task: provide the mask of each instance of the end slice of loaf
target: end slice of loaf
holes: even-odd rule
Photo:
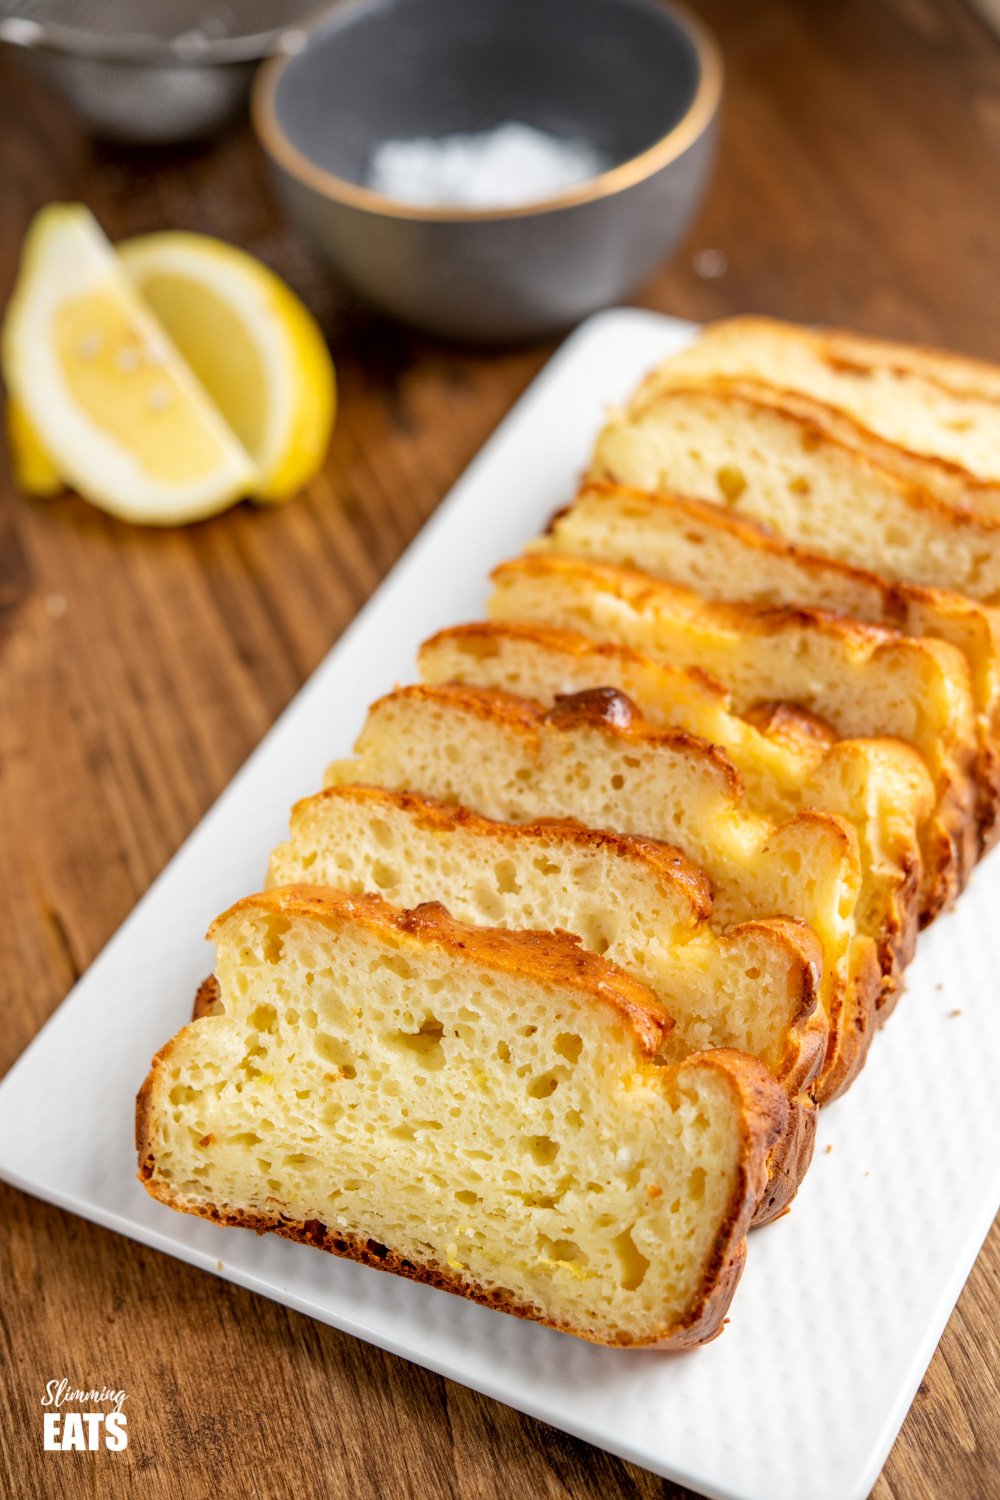
[[[1000,611],[954,592],[897,582],[803,548],[716,504],[659,493],[652,502],[645,494],[614,485],[595,483],[585,486],[577,502],[556,525],[561,547],[591,556],[597,540],[613,554],[608,560],[627,563],[641,556],[643,569],[668,583],[690,587],[711,601],[737,600],[753,604],[814,607],[895,629],[906,635],[940,640],[961,652],[966,662],[976,721],[978,812],[983,848],[996,839],[1000,774]]]
[[[899,632],[804,607],[763,607],[708,600],[691,590],[655,577],[670,550],[669,531],[658,533],[661,496],[635,492],[586,491],[539,546],[544,550],[497,570],[493,615],[542,622],[625,643],[678,665],[701,666],[727,685],[737,711],[746,712],[760,701],[789,700],[821,716],[844,738],[894,737],[912,745],[922,755],[935,786],[938,808],[924,840],[925,917],[928,921],[965,883],[978,852],[975,719],[967,666],[960,652],[941,641],[911,638]],[[640,557],[648,572],[634,571]]]
[[[844,442],[867,452],[881,464],[949,502],[1000,515],[1000,367],[946,353],[829,330],[813,330],[765,318],[738,318],[709,326],[695,343],[655,371],[641,386],[635,404],[643,404],[674,383],[709,378],[748,380],[804,395],[823,407],[823,424]]]
[[[560,696],[609,686],[626,694],[649,724],[697,733],[726,751],[743,777],[747,804],[780,821],[809,806],[836,814],[855,827],[864,871],[861,902],[864,930],[877,933],[887,994],[896,992],[902,971],[912,956],[916,939],[922,874],[919,829],[934,810],[934,791],[927,769],[916,751],[897,740],[831,740],[828,733],[817,733],[817,721],[773,705],[767,716],[770,735],[731,711],[727,690],[695,670],[674,669],[626,646],[593,640],[576,633],[514,623],[491,622],[443,630],[420,649],[420,670],[425,681],[495,688],[553,706]]]
[[[491,821],[464,808],[450,807],[416,794],[343,784],[300,802],[293,808],[289,839],[274,851],[269,870],[269,886],[311,883],[351,893],[376,892],[396,905],[408,909],[434,897],[458,920],[512,929],[566,931],[649,987],[674,1021],[659,1049],[672,1062],[704,1049],[728,1046],[757,1056],[774,1074],[790,1098],[789,1132],[771,1150],[768,1190],[754,1218],[760,1224],[782,1212],[795,1193],[811,1157],[816,1115],[808,1093],[826,1057],[827,1023],[819,1000],[823,951],[809,927],[785,918],[750,921],[716,932],[711,925],[711,895],[706,877],[677,850],[652,841],[560,823],[514,825]]]
[[[824,426],[822,410],[805,397],[751,383],[707,380],[669,386],[611,419],[599,437],[594,460],[594,476],[649,490],[664,490],[722,503],[799,543],[863,568],[875,561],[886,577],[956,590],[989,604],[1000,604],[1000,517],[953,506],[888,470],[862,451],[849,447]]]
[[[812,927],[824,950],[822,1000],[830,1025],[830,1042],[816,1096],[825,1102],[845,1087],[861,1065],[870,1037],[881,980],[876,939],[859,930],[856,917],[861,887],[860,859],[855,831],[834,815],[808,809],[779,824],[744,809],[742,779],[722,750],[692,736],[647,725],[625,695],[611,690],[567,696],[552,710],[504,693],[463,687],[424,685],[400,689],[373,705],[351,760],[331,765],[327,784],[359,783],[415,792],[465,806],[498,821],[522,823],[553,817],[673,844],[704,869],[712,883],[717,921],[726,924],[777,916],[795,917]]]
[[[677,1068],[654,1063],[664,1026],[660,1006],[640,985],[566,936],[482,931],[453,922],[439,907],[401,913],[379,899],[293,888],[245,899],[215,923],[219,1011],[187,1025],[158,1055],[137,1100],[138,1176],[152,1195],[176,1210],[301,1241],[604,1344],[688,1347],[719,1332],[744,1260],[746,1231],[765,1177],[767,1153],[785,1125],[786,1097],[760,1063],[731,1051],[697,1055]]]

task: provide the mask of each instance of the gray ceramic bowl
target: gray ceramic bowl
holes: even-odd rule
[[[298,54],[266,63],[254,84],[253,119],[291,213],[350,290],[392,317],[448,337],[508,342],[554,332],[625,296],[664,258],[693,217],[710,169],[723,74],[717,47],[695,20],[654,0],[351,0],[312,20]],[[498,210],[415,207],[364,187],[371,152],[382,140],[485,130],[507,120],[521,121],[563,137],[586,139],[612,165],[598,176],[537,203]]]

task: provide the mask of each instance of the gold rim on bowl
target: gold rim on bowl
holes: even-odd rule
[[[317,13],[296,28],[306,40],[293,54],[277,55],[263,63],[254,80],[251,97],[251,118],[258,138],[268,155],[295,179],[328,198],[379,215],[404,219],[445,222],[478,222],[523,217],[579,206],[620,192],[652,176],[681,155],[699,138],[717,111],[722,92],[723,64],[718,46],[701,21],[682,6],[672,5],[662,7],[681,24],[697,52],[698,78],[694,96],[683,116],[648,148],[605,172],[552,196],[520,205],[492,209],[414,205],[377,192],[320,167],[294,145],[277,120],[276,93],[285,68],[309,45],[309,37],[344,8],[340,5]]]

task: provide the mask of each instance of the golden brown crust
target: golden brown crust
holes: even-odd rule
[[[529,739],[536,738],[541,711],[538,705],[510,694],[493,693],[459,684],[438,685],[410,684],[393,690],[374,701],[369,711],[373,715],[384,706],[404,699],[434,701],[449,701],[469,713],[489,722],[501,724],[507,729]]]
[[[830,749],[839,738],[829,724],[820,717],[794,704],[782,701],[769,700],[753,704],[741,716],[768,738],[781,742],[786,742],[795,748],[805,741]]]
[[[521,622],[504,620],[467,623],[442,630],[421,645],[420,660],[440,646],[453,643],[468,649],[472,659],[487,659],[497,654],[501,642],[515,641],[572,659],[610,663],[619,672],[630,667],[640,671],[651,666],[694,685],[698,690],[714,700],[719,710],[747,722],[765,737],[799,751],[803,745],[830,747],[838,739],[830,725],[814,714],[792,703],[778,702],[756,705],[738,715],[733,708],[729,690],[712,674],[697,666],[685,667],[653,662],[640,651],[622,643],[597,640],[573,631]]]
[[[900,852],[896,857],[901,879],[891,907],[884,912],[885,926],[878,940],[883,982],[876,1008],[881,1010],[891,994],[897,991],[903,972],[914,957],[919,929],[931,918],[925,915],[939,895],[936,888],[924,900],[923,862],[916,850]]]
[[[885,983],[877,945],[872,943],[865,949],[855,946],[855,959],[846,989],[835,993],[829,1016],[830,1028],[825,1061],[818,1080],[811,1091],[818,1104],[825,1106],[846,1092],[863,1067],[875,1032]]]
[[[733,799],[742,797],[744,790],[743,778],[724,750],[718,745],[685,730],[653,726],[643,718],[630,698],[617,688],[601,687],[558,696],[553,706],[544,712],[545,721],[556,728],[570,730],[589,727],[604,731],[609,730],[637,745],[660,747],[689,754],[712,766],[721,777]]]
[[[582,690],[569,694],[558,694],[551,707],[547,708],[545,717],[548,723],[568,728],[593,727],[601,730],[610,729],[630,734],[639,726],[645,724],[632,700],[622,691],[613,687],[602,686]]]
[[[830,1031],[828,1019],[819,1001],[822,966],[822,950],[814,932],[805,924],[793,918],[779,917],[743,923],[729,932],[767,931],[771,938],[778,937],[799,962],[804,979],[800,1009],[787,1031],[782,1055],[773,1073],[788,1097],[789,1109],[785,1127],[769,1152],[767,1182],[754,1213],[751,1227],[761,1227],[785,1211],[798,1191],[812,1158],[816,1129],[816,1109],[812,1091],[820,1084],[820,1074],[825,1061]]]
[[[583,580],[641,610],[661,600],[668,607],[680,603],[693,620],[728,630],[743,638],[772,636],[800,628],[837,640],[861,660],[894,659],[896,652],[935,661],[943,676],[967,678],[967,663],[957,648],[937,639],[912,637],[890,627],[851,619],[828,610],[806,607],[707,600],[686,587],[670,584],[631,568],[542,552],[505,562],[492,572],[494,580],[526,576],[541,580],[561,576]],[[923,921],[925,926],[966,883],[980,846],[976,785],[971,779],[978,757],[972,723],[967,736],[956,727],[956,741],[948,748],[952,767],[946,783],[939,786],[937,808],[921,830],[924,874]],[[702,504],[636,490],[644,504]]]
[[[815,449],[822,446],[848,456],[852,464],[876,477],[895,497],[900,506],[914,515],[926,515],[947,531],[977,534],[988,548],[1000,543],[1000,517],[954,504],[890,468],[883,466],[869,453],[864,429],[837,411],[831,421],[830,409],[811,397],[795,391],[777,389],[749,377],[689,376],[671,380],[642,398],[641,393],[629,410],[629,418],[639,420],[651,409],[679,395],[723,398],[726,402],[769,413],[794,424],[805,447]],[[850,424],[856,428],[855,442],[851,440]]]
[[[517,574],[542,578],[563,574],[591,577],[638,608],[657,598],[683,600],[692,617],[744,634],[771,635],[786,629],[803,626],[842,642],[859,655],[869,656],[881,649],[926,650],[952,669],[963,660],[957,650],[931,638],[914,638],[889,625],[860,620],[831,610],[805,605],[758,603],[704,598],[691,588],[667,582],[634,568],[545,551],[528,553],[498,565],[490,575],[495,582]],[[646,505],[713,511],[711,502],[692,501],[672,494],[629,490]],[[605,491],[611,496],[626,488],[611,484],[590,483],[586,493]],[[767,535],[760,533],[762,543]]]
[[[812,423],[822,426],[829,439],[833,439],[904,483],[913,485],[956,509],[966,508],[985,516],[996,517],[1000,506],[1000,484],[994,479],[984,479],[954,460],[910,448],[881,436],[845,409],[828,403],[813,395],[805,397],[790,388],[774,387],[784,408],[794,412],[797,402],[808,401]],[[767,383],[742,376],[738,384],[750,391],[760,388],[767,389]]]
[[[569,841],[583,848],[609,848],[616,856],[642,860],[658,878],[680,883],[685,895],[692,895],[692,921],[704,921],[711,915],[711,892],[707,877],[675,849],[654,840],[587,829],[578,824],[554,821],[525,825],[496,823],[464,808],[442,804],[417,794],[345,784],[328,789],[296,805],[293,816],[327,800],[347,800],[370,809],[373,815],[388,809],[404,810],[435,831],[443,833],[459,829],[496,837],[548,837],[552,843]],[[789,965],[789,984],[797,986],[798,1004],[786,1032],[781,1054],[774,1067],[774,1075],[792,1101],[815,1082],[826,1055],[828,1024],[820,1000],[823,950],[814,932],[805,923],[786,917],[750,920],[727,928],[723,937],[738,941],[753,933],[760,933],[770,945],[784,949]],[[803,1172],[809,1159],[778,1145],[771,1154],[783,1177],[781,1201],[786,1203],[802,1179],[785,1163],[800,1160]],[[194,1017],[210,1012],[219,995],[216,982],[210,978],[198,989]],[[767,1201],[776,1201],[778,1194],[769,1184]]]
[[[192,1010],[192,1020],[197,1020],[216,1013],[221,1003],[219,982],[213,973],[204,979],[197,989]]]
[[[676,847],[652,838],[590,828],[572,819],[544,819],[518,825],[489,819],[465,807],[443,803],[418,793],[346,783],[326,788],[315,795],[301,800],[292,808],[292,823],[313,804],[331,800],[350,801],[377,813],[380,808],[394,808],[415,816],[422,826],[444,833],[466,831],[478,836],[505,840],[528,837],[553,846],[569,841],[581,849],[596,852],[604,848],[617,857],[641,860],[659,880],[681,891],[690,904],[692,921],[708,920],[712,911],[712,886],[706,874]]]
[[[563,1333],[610,1347],[661,1348],[681,1352],[717,1337],[741,1275],[746,1253],[745,1238],[719,1275],[719,1283],[706,1300],[698,1318],[643,1344],[612,1339],[600,1340],[586,1330],[546,1317],[540,1308],[518,1301],[514,1295],[498,1288],[486,1288],[435,1261],[413,1261],[377,1241],[340,1231],[333,1231],[317,1220],[295,1221],[278,1214],[268,1215],[179,1200],[157,1182],[139,1174],[151,1196],[171,1208],[203,1218],[222,1226],[250,1229],[259,1235],[270,1233],[391,1274],[459,1296],[490,1309],[534,1321]],[[149,1171],[155,1170],[155,1163],[148,1162]]]
[[[326,789],[296,804],[293,815],[329,800],[347,800],[371,810],[399,809],[411,814],[428,827],[443,833],[459,830],[505,839],[529,836],[556,844],[569,842],[583,849],[607,849],[617,856],[641,860],[657,878],[669,884],[678,883],[690,901],[692,922],[706,922],[712,915],[711,885],[703,871],[672,846],[650,838],[591,829],[573,821],[547,820],[526,824],[507,824],[490,820],[464,807],[444,804],[419,794],[347,783]],[[789,1029],[787,1049],[775,1072],[789,1093],[799,1093],[813,1081],[826,1048],[826,1018],[819,1001],[822,973],[822,948],[818,937],[806,923],[791,917],[779,916],[749,920],[727,927],[725,936],[733,939],[760,932],[769,943],[782,946],[789,962],[789,982],[798,984],[799,1004]],[[215,981],[206,980],[198,993],[202,1014],[217,996],[210,988]]]
[[[770,944],[784,948],[789,962],[789,983],[796,982],[798,987],[798,1006],[787,1030],[781,1056],[774,1067],[774,1076],[791,1097],[809,1088],[816,1079],[826,1053],[828,1022],[820,1001],[822,969],[822,948],[816,935],[807,924],[794,918],[779,916],[750,920],[726,927],[724,937],[737,941],[752,933],[760,933]],[[211,975],[199,985],[193,1009],[193,1020],[214,1013],[219,1001],[218,981]],[[628,840],[641,846],[646,840]],[[365,792],[367,788],[343,788]]]
[[[920,830],[925,878],[923,886],[920,928],[926,927],[961,893],[968,881],[982,848],[977,811],[977,788],[970,780],[954,779],[938,799],[934,815]]]
[[[813,1157],[819,1112],[814,1101],[808,1094],[800,1094],[789,1099],[789,1117],[785,1131],[773,1147],[768,1159],[768,1185],[758,1202],[751,1228],[758,1228],[770,1223],[788,1210],[804,1178]]]
[[[607,660],[639,667],[647,662],[641,653],[623,644],[596,641],[572,631],[520,622],[477,621],[446,628],[428,639],[420,648],[420,656],[433,651],[439,644],[453,641],[481,648],[485,656],[495,653],[497,639],[512,639],[545,646],[569,657]],[[720,707],[728,708],[730,694],[722,683],[701,668],[670,668],[692,681],[719,701]]]
[[[611,497],[623,493],[633,499],[656,499],[696,527],[728,537],[739,549],[785,564],[806,576],[829,612],[856,616],[911,637],[949,642],[947,635],[939,637],[927,628],[932,619],[964,623],[966,631],[973,629],[1000,672],[1000,610],[951,590],[905,582],[893,582],[876,573],[811,550],[771,532],[761,524],[710,501],[671,494],[652,496],[648,492],[594,478],[585,484],[580,493]],[[978,736],[976,772],[980,853],[992,846],[1000,833],[1000,759],[996,746],[1000,733],[1000,697],[995,692]],[[505,567],[517,567],[517,561],[497,568],[493,577],[501,576]],[[851,598],[849,609],[840,602],[845,594]],[[533,561],[539,554],[529,553],[521,562]],[[623,567],[622,573],[636,572]]]
[[[148,1073],[136,1096],[135,1107],[135,1145],[139,1160],[139,1179],[145,1182],[152,1177],[154,1166],[151,1139],[151,1120],[153,1091],[157,1082],[157,1075],[172,1047],[173,1038],[155,1054]]]
[[[704,599],[693,590],[657,579],[631,568],[553,556],[552,561],[581,566],[600,574],[602,580],[637,606],[659,597],[683,600],[692,618],[745,635],[770,636],[795,628],[806,628],[818,635],[839,641],[860,658],[869,658],[884,650],[923,651],[936,657],[947,670],[965,666],[957,650],[932,639],[911,637],[890,626],[858,620],[826,609],[804,605],[763,604]],[[496,570],[495,576],[514,564],[505,564]],[[524,561],[535,561],[534,555],[528,554]],[[660,498],[654,495],[648,497],[656,504]]]
[[[832,985],[830,1020],[834,1036],[818,1090],[830,1089],[825,1098],[840,1092],[861,1065],[883,980],[874,956],[850,982],[846,995]],[[465,709],[472,703],[474,713],[493,718],[492,699],[508,700],[518,706],[515,714],[507,714],[502,705],[494,720],[507,725],[515,722],[523,734],[532,714],[539,727],[550,715],[540,706],[489,690],[424,686],[400,689],[389,698],[413,695]],[[633,742],[664,741],[684,749],[694,743],[700,756],[718,769],[729,761],[721,751],[694,737],[678,732],[652,730],[640,720],[626,728],[606,722],[599,706],[584,705],[579,714],[587,724],[599,723],[606,733],[631,738]],[[838,815],[811,808],[799,811],[776,827],[778,831],[823,829],[825,839],[839,840],[845,862],[853,864],[858,860],[855,836]],[[742,796],[742,780],[733,767],[731,776],[724,777],[729,794]],[[847,1017],[841,1021],[840,1008],[847,1006]],[[592,695],[582,694],[576,698],[587,698]]]
[[[815,1081],[826,1053],[829,1026],[820,1001],[823,962],[821,945],[814,931],[804,922],[786,915],[744,921],[726,929],[725,937],[740,938],[753,933],[764,934],[770,943],[779,943],[785,950],[793,973],[798,976],[799,1002],[787,1032],[782,1055],[772,1071],[790,1098],[808,1090]]]
[[[760,315],[741,315],[712,322],[704,326],[703,337],[711,339],[730,331],[751,335],[759,331],[769,334],[777,334],[812,347],[820,357],[834,368],[859,371],[886,369],[897,374],[915,374],[955,395],[1000,401],[1000,364],[918,343],[902,343],[861,334],[837,327],[808,327]]]
[[[743,781],[738,770],[722,749],[699,736],[678,729],[655,727],[642,718],[628,696],[616,689],[601,688],[560,696],[553,708],[495,689],[478,688],[461,684],[417,684],[398,688],[375,702],[372,713],[382,706],[409,699],[435,703],[451,707],[518,734],[537,745],[539,735],[546,723],[563,730],[589,728],[612,734],[633,745],[660,748],[695,757],[712,769],[735,799],[743,795]]]
[[[602,478],[588,478],[580,490],[581,495],[593,493],[611,498],[623,494],[635,499],[658,499],[694,522],[728,534],[747,550],[792,562],[819,579],[839,580],[842,586],[851,587],[878,607],[882,617],[877,623],[903,630],[913,604],[936,605],[944,610],[953,607],[983,610],[989,608],[956,592],[934,586],[888,580],[881,574],[815,551],[779,535],[751,518],[724,508],[715,502],[674,493],[660,495]],[[565,513],[573,507],[565,506],[559,514]],[[495,574],[509,564],[501,564]]]
[[[1000,739],[992,738],[981,744],[978,762],[977,811],[980,857],[995,845],[1000,835]],[[1000,736],[1000,724],[994,730],[995,735]]]
[[[245,897],[216,919],[206,936],[213,941],[229,920],[251,914],[312,922],[334,932],[346,926],[365,930],[395,947],[435,948],[501,974],[528,980],[544,987],[570,987],[597,1005],[613,1009],[632,1031],[641,1054],[652,1059],[674,1021],[650,991],[622,969],[585,949],[576,935],[470,926],[454,920],[442,905],[430,901],[410,910],[398,910],[376,894],[348,895],[327,887],[291,885]]]
[[[659,665],[641,652],[624,644],[602,642],[567,630],[518,623],[494,622],[453,627],[438,634],[421,652],[433,652],[436,646],[469,646],[468,663],[495,656],[508,641],[521,642],[558,658],[614,664],[609,679],[621,682],[628,691],[626,667],[657,670]],[[911,957],[916,936],[922,864],[916,844],[898,851],[899,881],[880,911],[879,949],[887,985]],[[779,701],[756,705],[743,716],[744,722],[758,728],[774,742],[786,744],[795,752],[806,746],[822,756],[839,742],[830,725],[802,708]],[[604,688],[597,702],[618,703],[618,711],[603,714],[598,707],[594,717],[624,726],[628,723],[628,708],[612,688]],[[915,769],[924,783],[927,773],[919,756],[908,744],[893,742],[893,755]],[[724,688],[717,691],[727,712],[729,695]],[[668,667],[664,670],[683,673],[683,669]],[[926,807],[923,816],[930,816],[930,805]],[[468,681],[463,672],[457,680]],[[842,742],[845,748],[857,742]]]
[[[863,376],[883,370],[899,378],[914,377],[952,398],[997,404],[1000,416],[1000,366],[920,346],[907,346],[835,330],[807,329],[764,318],[736,319],[706,329],[708,347],[731,331],[745,338],[778,336],[787,342],[808,346],[818,360],[834,373]],[[773,389],[781,398],[806,397],[814,406],[825,428],[887,469],[934,491],[952,505],[969,507],[996,516],[1000,507],[1000,484],[996,475],[982,476],[955,458],[913,448],[877,433],[860,417],[835,401],[780,384],[768,374],[719,370],[718,377]],[[670,361],[646,380],[637,397],[638,401],[688,378],[682,369],[672,376]],[[695,378],[716,377],[708,370]]]
[[[198,986],[192,1007],[191,1020],[196,1021],[210,1015],[219,1013],[221,1006],[221,993],[218,980],[214,973],[205,978]]]
[[[269,1232],[453,1293],[492,1308],[537,1321],[575,1336],[619,1347],[655,1347],[680,1351],[707,1342],[721,1331],[746,1258],[746,1236],[768,1183],[768,1159],[775,1144],[788,1134],[789,1103],[762,1063],[727,1048],[695,1055],[670,1073],[679,1080],[687,1068],[707,1066],[723,1074],[739,1099],[742,1140],[741,1157],[728,1210],[705,1263],[700,1286],[686,1315],[643,1341],[595,1337],[591,1332],[547,1318],[541,1309],[518,1302],[513,1295],[479,1285],[438,1263],[413,1261],[371,1239],[334,1231],[318,1221],[294,1221],[279,1214],[267,1215],[244,1209],[185,1200],[157,1179],[151,1135],[151,1102],[159,1070],[165,1066],[176,1037],[158,1053],[136,1100],[136,1142],[139,1180],[150,1195],[170,1208],[202,1217],[221,1225],[249,1228],[260,1234]]]

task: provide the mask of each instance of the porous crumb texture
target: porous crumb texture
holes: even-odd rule
[[[426,682],[454,682],[502,690],[552,706],[560,696],[610,685],[628,695],[650,725],[688,730],[724,748],[743,777],[747,803],[782,821],[807,806],[837,814],[855,827],[864,871],[861,900],[864,930],[887,933],[887,970],[900,970],[910,958],[915,940],[921,871],[919,832],[934,808],[933,787],[926,767],[915,750],[893,739],[839,740],[817,719],[784,704],[766,714],[765,731],[731,711],[728,692],[697,669],[678,669],[624,646],[594,641],[574,633],[496,622],[444,631],[421,648],[420,669]]]
[[[216,924],[221,1012],[185,1027],[158,1058],[140,1105],[140,1146],[146,1182],[157,1195],[188,1211],[325,1227],[328,1235],[390,1250],[413,1268],[436,1268],[479,1296],[607,1343],[649,1342],[698,1322],[707,1285],[739,1247],[762,1154],[781,1118],[763,1076],[761,1086],[775,1118],[752,1125],[729,1072],[697,1060],[676,1070],[650,1062],[650,1038],[631,1018],[613,969],[595,958],[585,980],[572,983],[531,954],[464,954],[431,931],[407,933],[371,905],[359,921],[348,903],[328,900],[320,921],[294,893],[282,901],[250,900]]]
[[[847,952],[861,876],[856,837],[840,820],[808,812],[780,826],[743,806],[743,785],[734,767],[719,751],[689,737],[651,731],[620,693],[594,704],[586,693],[567,698],[554,710],[495,691],[428,686],[398,690],[373,706],[352,760],[333,764],[327,775],[331,784],[347,779],[390,788],[417,790],[445,802],[466,805],[491,818],[517,823],[552,817],[572,817],[587,826],[657,839],[681,848],[711,878],[716,920],[728,923],[783,912],[824,927],[830,950]],[[816,909],[836,893],[829,921],[822,923]]]
[[[976,757],[975,722],[966,661],[957,649],[943,642],[912,638],[900,632],[801,607],[766,607],[711,600],[654,574],[672,574],[670,532],[659,533],[662,499],[635,491],[587,491],[557,523],[542,550],[498,568],[489,611],[494,618],[542,622],[641,650],[654,658],[704,669],[725,683],[736,711],[752,712],[758,703],[786,699],[812,712],[846,738],[895,737],[911,745],[921,756],[936,789],[937,810],[920,831],[926,870],[925,916],[933,916],[963,885],[976,852],[974,768]],[[650,572],[640,573],[635,565],[642,555]]]
[[[699,384],[666,386],[646,404],[638,404],[604,428],[594,459],[595,474],[626,484],[718,501],[800,543],[864,568],[877,558],[877,569],[889,578],[955,589],[991,605],[1000,602],[1000,516],[951,506],[825,430],[815,405],[804,398],[745,383],[705,381]]]
[[[756,382],[768,389],[809,397],[821,408],[817,420],[849,446],[868,453],[893,472],[922,485],[945,501],[1000,514],[1000,378],[995,367],[943,353],[835,332],[817,332],[762,318],[737,318],[713,325],[689,348],[651,376],[641,388],[637,400],[644,403],[672,384],[709,378]]]
[[[784,921],[749,923],[720,932],[711,924],[711,902],[706,880],[677,851],[642,840],[570,827],[501,824],[406,793],[347,785],[333,787],[293,809],[290,839],[271,856],[269,885],[312,883],[350,892],[376,891],[400,908],[414,907],[432,893],[461,921],[510,929],[563,930],[578,935],[587,948],[629,971],[657,995],[675,1022],[659,1050],[673,1059],[710,1047],[735,1047],[757,1056],[796,1091],[808,1085],[822,1061],[824,1030],[817,1004],[822,952],[811,932]]]
[[[822,998],[832,1029],[828,1068],[839,1085],[846,1047],[852,1068],[863,1053],[879,983],[877,941],[856,926],[862,871],[854,829],[833,815],[809,809],[780,824],[744,808],[740,776],[720,750],[680,733],[651,730],[621,693],[580,694],[563,700],[552,710],[499,692],[449,686],[400,689],[372,706],[353,759],[329,767],[328,784],[355,782],[412,791],[471,808],[489,818],[518,823],[567,815],[590,827],[650,837],[676,845],[704,869],[713,883],[715,919],[724,924],[784,914],[804,921],[813,929],[823,948]]]
[[[893,581],[802,547],[713,503],[660,492],[654,496],[625,487],[593,482],[585,485],[573,507],[557,520],[549,534],[534,545],[534,552],[569,554],[635,566],[669,584],[685,586],[710,601],[738,600],[752,605],[804,607],[832,612],[862,622],[890,627],[908,636],[940,641],[960,652],[966,662],[976,728],[976,774],[982,800],[981,820],[987,842],[997,814],[997,741],[1000,734],[1000,611],[951,590],[928,588],[905,581]],[[896,734],[891,726],[876,732]],[[795,691],[794,677],[785,691]]]

